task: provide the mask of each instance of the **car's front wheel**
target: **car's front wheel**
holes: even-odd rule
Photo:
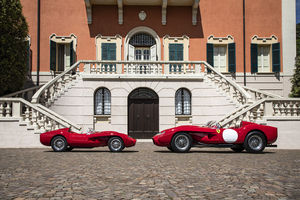
[[[108,146],[111,152],[119,152],[121,151],[125,148],[124,143],[122,139],[118,137],[113,137],[111,138],[110,138],[108,142]]]
[[[184,153],[189,151],[192,145],[192,139],[190,135],[186,133],[177,133],[172,139],[171,144],[171,148],[176,152]]]
[[[260,132],[254,131],[248,134],[245,139],[244,144],[246,151],[252,153],[258,153],[263,151],[266,145],[266,139],[264,135]]]
[[[54,151],[57,152],[61,152],[66,151],[68,145],[66,139],[62,136],[57,136],[53,138],[51,142],[51,146]]]

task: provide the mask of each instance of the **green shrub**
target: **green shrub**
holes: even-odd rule
[[[300,56],[298,56],[296,57],[295,66],[295,72],[291,81],[292,83],[292,87],[290,95],[290,97],[298,97],[299,99],[300,95]]]
[[[28,27],[25,18],[22,13],[22,8],[21,4],[19,0],[1,0],[0,3],[0,96],[16,91],[21,89],[25,81],[26,76],[27,72],[27,51],[27,42],[24,41],[28,34]]]

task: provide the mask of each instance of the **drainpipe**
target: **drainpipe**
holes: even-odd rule
[[[37,85],[39,85],[39,80],[40,64],[40,0],[37,0]]]
[[[246,62],[245,47],[245,0],[243,0],[243,62],[244,78],[244,86],[246,86]]]

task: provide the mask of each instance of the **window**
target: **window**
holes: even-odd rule
[[[230,35],[226,37],[215,37],[212,35],[208,37],[207,50],[207,62],[219,72],[224,73],[224,72],[228,72],[235,73],[236,71],[236,64],[235,47],[234,38]],[[210,70],[207,71],[210,72]]]
[[[217,71],[222,72],[227,72],[227,46],[225,45],[215,45],[214,48],[214,67]]]
[[[116,60],[116,43],[102,43],[101,46],[101,50],[102,54],[101,56],[102,60],[106,61],[107,60],[113,61]],[[106,64],[102,65],[102,71],[109,72],[115,72],[116,70],[116,65],[114,64]]]
[[[270,45],[258,45],[258,72],[270,72]]]
[[[183,88],[179,88],[181,89],[178,89],[175,95],[175,114],[178,115],[191,115],[191,95],[189,91],[189,90]]]
[[[97,115],[110,115],[111,113],[111,96],[110,91],[106,88],[99,88],[95,93],[94,110],[94,114]]]
[[[171,43],[173,44],[169,44],[169,61],[183,61],[183,44],[175,44]],[[182,65],[180,65],[172,64],[171,66],[170,64],[170,68],[169,71],[172,72],[181,72],[182,70]]]
[[[258,73],[271,72],[280,72],[280,68],[281,64],[280,59],[280,44],[275,36],[272,36],[268,38],[260,38],[256,36],[255,35],[252,39],[251,48],[251,73],[255,73],[260,72]]]
[[[56,36],[54,33],[50,38],[50,68],[51,70],[56,72],[60,72],[64,71],[75,63],[76,57],[75,46],[76,48],[76,36],[73,35],[69,36]]]

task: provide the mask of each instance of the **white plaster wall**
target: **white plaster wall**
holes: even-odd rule
[[[262,90],[263,91],[279,95],[287,98],[291,90],[291,83],[290,79],[292,78],[292,75],[286,75],[282,73],[277,77],[272,73],[259,74],[253,75],[255,74],[248,74],[247,72],[246,77],[246,86]],[[244,85],[244,78],[242,73],[237,73],[235,78],[228,74],[226,76],[230,78],[242,86]]]
[[[278,138],[276,142],[275,143],[279,146],[276,148],[281,149],[300,149],[300,132],[298,128],[299,126],[300,128],[300,119],[297,121],[289,121],[275,120],[273,119],[272,121],[268,121],[267,124],[268,125],[273,126],[278,128]]]
[[[282,43],[283,67],[283,71],[285,75],[292,75],[294,72],[294,66],[296,54],[296,4],[295,6],[296,2],[295,0],[282,0]]]
[[[128,121],[127,117],[128,113],[128,95],[135,89],[141,87],[146,87],[155,91],[159,97],[159,129],[162,130],[175,126],[175,94],[178,89],[183,87],[189,89],[192,94],[192,124],[199,125],[204,124],[210,120],[217,120],[221,118],[229,112],[231,112],[236,108],[235,104],[231,102],[229,98],[220,93],[212,86],[207,83],[204,83],[202,79],[196,80],[169,80],[165,79],[155,80],[149,78],[136,80],[128,79],[88,79],[80,80],[70,89],[61,96],[50,108],[54,111],[75,123],[83,127],[84,131],[90,128],[101,131],[106,130],[113,130],[128,134],[127,133],[127,128]],[[109,89],[111,93],[111,118],[107,121],[103,121],[93,124],[93,99],[94,91],[100,87],[105,87]]]
[[[0,148],[38,148],[45,147],[40,142],[39,138],[39,134],[34,134],[33,130],[27,130],[27,126],[19,126],[19,120],[10,121],[6,121],[0,120]]]

